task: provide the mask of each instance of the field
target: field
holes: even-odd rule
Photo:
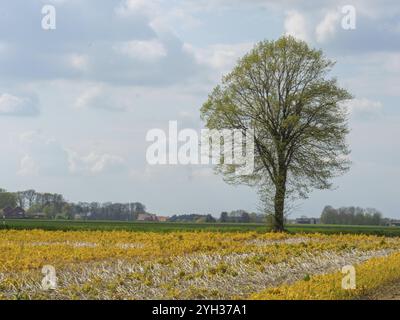
[[[0,298],[7,299],[347,299],[371,296],[382,287],[400,281],[400,238],[395,236],[398,229],[392,228],[315,226],[290,226],[292,233],[280,234],[266,233],[263,225],[212,225],[99,222],[67,222],[61,230],[54,230],[63,222],[53,221],[19,221],[6,221],[6,226],[0,232]],[[348,265],[356,267],[356,289],[343,290],[341,267]],[[46,287],[47,279],[42,272],[45,265],[54,268],[56,279],[54,287]],[[339,234],[345,232],[353,233],[357,231],[369,233],[373,232],[386,233],[391,236],[359,234]],[[323,234],[310,231],[321,231],[338,234]]]
[[[74,221],[52,220],[33,220],[27,219],[21,220],[15,219],[13,220],[6,220],[0,223],[0,229],[32,230],[30,229],[73,231],[135,231],[158,232],[201,231],[226,232],[246,232],[250,231],[264,233],[268,231],[266,224],[245,223],[178,223],[136,222],[102,221]],[[287,225],[287,230],[292,233],[313,233],[336,234],[340,233],[351,234],[366,234],[388,236],[400,236],[400,227],[370,226],[352,226],[330,225],[296,225]]]

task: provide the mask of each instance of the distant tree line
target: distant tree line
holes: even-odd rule
[[[224,223],[265,223],[267,218],[266,215],[259,214],[253,213],[249,213],[244,210],[234,210],[236,211],[227,212],[225,211],[221,213],[219,219],[214,218],[211,214],[206,215],[198,214],[190,214],[174,215],[167,220],[170,222],[178,222],[211,223],[219,222]]]
[[[41,193],[32,189],[23,191],[13,192],[8,192],[4,189],[0,189],[0,210],[9,207],[13,208],[18,206],[24,209],[28,215],[34,216],[38,214],[42,214],[49,219],[73,219],[78,217],[82,219],[93,220],[118,220],[131,221],[136,220],[138,215],[147,211],[145,205],[139,202],[123,203],[116,203],[108,202],[104,203],[94,202],[81,202],[75,203],[71,202],[67,202],[61,194],[53,193]]]
[[[376,209],[372,208],[366,208],[366,209],[358,207],[343,207],[336,209],[331,206],[326,206],[323,210],[320,220],[321,220],[321,223],[328,224],[354,225],[383,225],[387,221],[383,217],[382,213]]]
[[[227,223],[265,223],[267,219],[267,216],[263,214],[251,213],[246,212],[248,211],[242,210],[234,210],[236,211],[226,212],[222,212],[219,219],[219,222]]]
[[[90,220],[115,220],[132,221],[137,220],[138,215],[141,213],[145,213],[146,211],[145,205],[139,202],[125,203],[115,203],[109,202],[103,203],[93,202],[89,203],[85,202],[80,202],[76,204],[72,203],[70,206],[70,211],[81,216],[82,218]]]
[[[184,214],[182,215],[174,215],[167,220],[170,222],[187,222],[206,223],[211,223],[216,222],[216,220],[212,215],[208,214],[209,215],[193,214]]]
[[[17,206],[17,201],[16,197],[14,193],[8,192],[4,189],[0,188],[0,209],[2,209],[6,207],[13,207]]]

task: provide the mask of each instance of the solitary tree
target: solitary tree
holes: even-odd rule
[[[261,194],[261,198],[271,209],[274,231],[284,231],[284,222],[285,202],[290,197],[306,197],[312,188],[327,189],[331,187],[330,179],[346,171],[350,165],[346,157],[349,153],[345,138],[348,132],[347,123],[347,115],[341,102],[352,97],[349,93],[338,86],[336,79],[328,78],[328,74],[335,62],[326,59],[322,52],[311,48],[304,42],[289,36],[273,41],[264,41],[257,44],[249,53],[239,60],[233,71],[224,77],[221,84],[216,86],[201,109],[202,118],[209,129],[239,129],[245,134],[249,134],[249,129],[254,129],[254,156],[255,166],[253,174],[244,176],[235,175],[236,165],[219,165],[215,168],[224,175],[226,181],[232,183],[244,183],[258,188]]]

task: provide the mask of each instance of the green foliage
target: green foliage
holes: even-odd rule
[[[169,218],[169,221],[172,222],[187,222],[206,223],[212,223],[216,222],[216,219],[212,216],[210,214],[206,215],[194,214],[185,214],[181,215],[175,215]]]
[[[187,231],[200,232],[204,231],[223,232],[245,232],[252,231],[262,233],[268,231],[267,227],[263,224],[245,223],[247,224],[235,223],[176,223],[166,222],[162,223],[154,222],[129,222],[107,221],[74,221],[52,220],[26,219],[19,219],[17,220],[6,220],[6,225],[0,225],[0,229],[34,229],[71,231],[92,230],[110,231],[113,230],[123,230],[135,232],[166,232]],[[368,226],[350,226],[328,225],[289,225],[285,228],[291,233],[302,233],[347,234],[369,234],[391,236],[400,236],[400,227]]]
[[[307,274],[303,277],[303,281],[310,281],[311,278],[309,274]]]
[[[383,224],[384,220],[381,212],[373,208],[369,208],[365,209],[358,207],[343,207],[336,209],[330,206],[326,206],[323,211],[321,215],[321,222],[325,224],[355,225],[379,225]]]
[[[6,207],[11,207],[13,208],[17,206],[17,199],[14,193],[6,192],[6,190],[2,189],[0,189],[0,210],[5,208]]]
[[[43,193],[30,189],[31,190],[20,191],[16,192],[17,204],[26,210],[29,214],[34,215],[40,213],[44,213],[48,219],[52,219],[63,216],[64,219],[73,219],[77,214],[85,219],[102,220],[118,220],[129,221],[137,219],[138,214],[146,212],[145,206],[141,203],[137,202],[129,203],[113,203],[109,202],[105,203],[91,202],[92,203],[84,202],[74,203],[65,201],[64,197],[60,194],[47,192]]]

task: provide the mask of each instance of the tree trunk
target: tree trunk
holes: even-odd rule
[[[272,231],[277,232],[281,232],[285,231],[284,226],[284,211],[286,191],[286,173],[282,173],[278,176],[275,187],[274,208],[274,220],[273,227]]]

